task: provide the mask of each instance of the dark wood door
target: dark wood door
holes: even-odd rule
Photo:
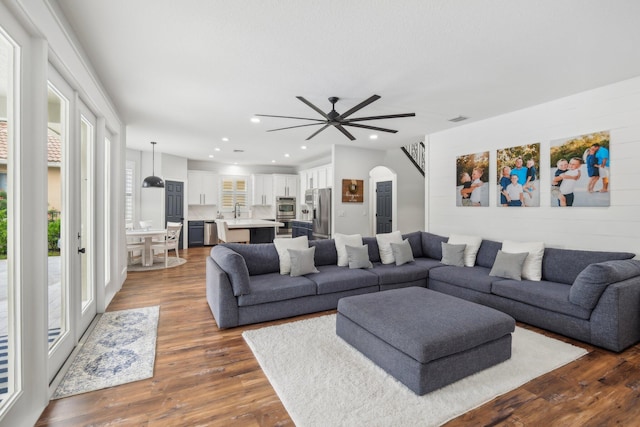
[[[169,181],[165,181],[165,222],[178,222],[183,224],[183,227],[179,239],[179,249],[183,249],[184,214],[184,186],[183,182]]]
[[[376,233],[388,233],[392,231],[392,181],[376,182]]]

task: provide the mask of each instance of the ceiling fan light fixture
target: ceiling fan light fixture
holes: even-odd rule
[[[164,182],[161,178],[155,175],[155,148],[156,142],[151,142],[152,146],[152,175],[147,177],[143,180],[142,187],[145,188],[165,188]]]

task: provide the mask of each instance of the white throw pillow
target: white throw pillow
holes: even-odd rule
[[[544,252],[544,242],[520,242],[505,240],[502,244],[502,251],[508,253],[519,253],[528,252],[529,255],[526,258],[522,267],[522,278],[527,280],[536,281],[540,281],[542,276],[542,263]]]
[[[377,243],[379,248],[379,252],[382,264],[391,264],[395,262],[395,258],[390,244],[393,243],[402,243],[403,239],[400,231],[395,231],[390,233],[378,234],[376,236]]]
[[[279,256],[280,266],[280,274],[284,275],[286,274],[290,274],[291,268],[291,261],[288,249],[295,249],[300,250],[309,248],[307,235],[294,238],[275,238],[273,242]]]
[[[451,234],[449,238],[447,243],[455,245],[459,245],[464,244],[466,245],[464,252],[464,265],[468,267],[473,267],[475,264],[476,256],[480,247],[482,240],[482,238],[478,236]]]
[[[359,247],[363,245],[362,236],[359,234],[347,235],[339,233],[334,233],[334,240],[338,257],[337,266],[349,266],[349,262],[348,255],[346,250],[346,246]]]

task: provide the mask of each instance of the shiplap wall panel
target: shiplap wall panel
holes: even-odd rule
[[[619,250],[640,253],[640,81],[639,77],[485,120],[434,134],[428,135],[425,230],[446,236],[452,233],[472,234],[495,240],[544,241],[547,246],[594,250]],[[611,131],[611,159],[610,207],[551,207],[550,192],[549,152],[551,141],[603,130]],[[540,207],[514,209],[497,207],[496,149],[541,142],[541,166],[539,171]],[[455,202],[456,156],[483,151],[490,151],[490,168],[484,179],[488,180],[490,207],[456,207]]]

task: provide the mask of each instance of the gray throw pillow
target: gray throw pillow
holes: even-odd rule
[[[311,273],[319,273],[314,264],[315,247],[311,247],[306,249],[288,249],[289,256],[291,261],[291,267],[290,276],[293,277],[300,276]]]
[[[464,252],[467,244],[462,244],[458,245],[441,242],[442,254],[441,264],[464,267]]]
[[[404,239],[402,243],[390,243],[393,255],[395,260],[396,266],[399,266],[409,262],[413,262],[414,260],[413,253],[408,239]]]
[[[576,278],[570,289],[569,296],[569,301],[582,307],[591,310],[596,306],[601,296],[610,284],[626,280],[640,275],[640,261],[636,260],[614,260],[591,264],[584,269]]]
[[[518,253],[509,253],[499,250],[489,275],[508,279],[521,280],[523,264],[529,253],[528,252]]]
[[[369,259],[368,249],[368,245],[367,244],[360,246],[351,246],[347,245],[345,246],[347,254],[348,260],[348,265],[350,269],[368,268],[372,268],[373,266]]]

